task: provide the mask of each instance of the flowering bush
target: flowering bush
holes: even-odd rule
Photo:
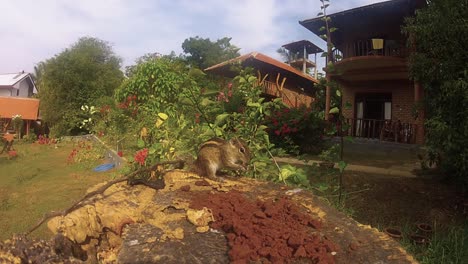
[[[8,158],[11,159],[16,158],[18,154],[16,150],[11,150],[9,151],[8,152]]]
[[[142,166],[145,165],[146,160],[148,156],[148,148],[145,148],[141,150],[136,152],[134,157],[134,161],[138,163],[138,164]]]
[[[321,147],[321,138],[323,134],[324,122],[318,117],[313,114],[310,109],[304,107],[300,108],[288,108],[284,107],[272,113],[266,121],[271,141],[278,147],[285,149],[288,153],[297,154],[300,152],[317,152]]]
[[[39,135],[37,140],[38,144],[42,145],[55,144],[57,143],[57,139],[53,138],[49,138],[42,135]]]
[[[104,149],[100,145],[96,145],[89,141],[81,140],[77,142],[67,158],[67,164],[78,163],[87,163],[91,167],[97,161],[104,158]]]

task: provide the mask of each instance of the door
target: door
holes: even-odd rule
[[[356,128],[355,132],[358,137],[378,138],[380,134],[380,131],[384,123],[384,120],[391,120],[392,104],[392,97],[391,93],[357,93],[355,98],[355,103],[356,107],[355,112],[356,124]]]

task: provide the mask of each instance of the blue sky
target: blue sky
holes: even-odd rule
[[[122,56],[124,65],[132,65],[135,59],[149,52],[157,52],[167,54],[174,50],[177,54],[182,53],[181,44],[187,38],[197,36],[214,40],[224,37],[232,37],[231,43],[241,48],[241,54],[257,51],[279,59],[275,51],[284,44],[306,38],[324,48],[324,42],[300,25],[298,21],[315,17],[320,10],[320,0],[144,0],[0,0],[0,73],[9,73],[23,71],[33,72],[34,65],[55,55],[75,42],[79,37],[86,36],[96,37],[109,42],[117,55]],[[361,0],[331,0],[329,13],[383,1]]]

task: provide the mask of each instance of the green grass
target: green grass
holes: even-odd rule
[[[460,264],[464,264],[468,258],[468,225],[462,226],[452,226],[442,229],[434,230],[433,234],[428,236],[431,242],[427,245],[414,245],[406,236],[412,233],[408,231],[408,228],[403,229],[404,238],[401,243],[412,254],[423,264],[437,264],[441,263]]]
[[[10,160],[5,153],[0,156],[0,231],[0,241],[8,238],[14,233],[21,233],[25,232],[39,221],[44,214],[53,210],[64,210],[83,195],[89,187],[116,176],[118,172],[114,170],[103,173],[93,172],[90,168],[99,164],[103,160],[96,160],[92,162],[76,164],[67,164],[67,157],[75,146],[72,142],[67,143],[59,143],[57,148],[52,145],[24,144],[15,144],[14,146],[18,153],[18,157]],[[47,238],[51,234],[45,224],[31,235],[34,237]]]

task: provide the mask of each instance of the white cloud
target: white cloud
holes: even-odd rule
[[[303,39],[316,40],[314,35],[298,24],[298,21],[314,17],[320,9],[320,1],[300,0],[205,0],[201,1],[183,0],[136,0],[132,1],[120,0],[82,0],[78,1],[56,0],[24,0],[20,1],[0,0],[0,9],[3,13],[0,17],[0,37],[2,44],[0,51],[0,72],[32,71],[35,64],[51,57],[69,46],[82,36],[92,36],[111,42],[116,53],[124,58],[124,64],[132,64],[134,59],[148,52],[168,53],[173,50],[177,53],[182,52],[181,45],[184,39],[194,36],[208,37],[213,40],[227,36],[232,38],[232,43],[242,48],[241,53],[256,50],[277,58],[275,50],[282,45],[292,41]],[[331,2],[330,11],[337,11],[380,1],[362,0],[337,0]]]

